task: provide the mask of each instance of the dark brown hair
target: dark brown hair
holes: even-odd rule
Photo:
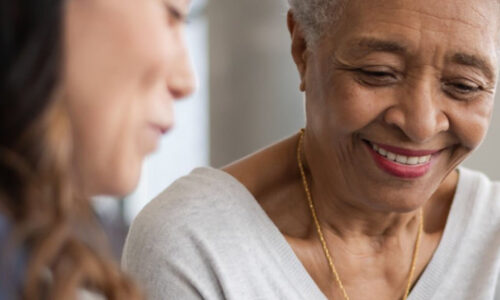
[[[101,233],[91,210],[89,200],[78,196],[82,194],[72,184],[70,167],[73,160],[70,124],[63,99],[57,94],[61,65],[64,0],[0,0],[0,214],[6,218],[11,226],[9,242],[16,253],[22,250],[28,254],[20,296],[25,299],[71,299],[84,290],[94,291],[110,299],[139,299],[137,290],[127,277],[119,271],[118,266],[98,249]],[[6,254],[2,253],[1,259],[6,259]]]

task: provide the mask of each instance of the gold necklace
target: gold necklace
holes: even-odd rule
[[[297,156],[298,166],[300,171],[302,180],[308,203],[316,229],[318,235],[325,255],[327,259],[330,269],[334,276],[335,280],[341,291],[345,300],[349,300],[349,298],[334,264],[325,240],[317,215],[316,211],[309,188],[303,165],[301,153],[305,129],[301,129],[298,143]],[[423,229],[423,212],[420,208],[419,215],[420,221],[411,265],[409,277],[403,300],[407,300],[411,287],[416,265]]]

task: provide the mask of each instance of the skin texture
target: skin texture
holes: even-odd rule
[[[288,22],[292,40],[292,54],[301,78],[301,89],[306,93],[306,113],[307,119],[303,158],[313,197],[328,245],[343,283],[351,299],[400,299],[404,294],[418,227],[418,210],[424,208],[425,226],[415,279],[422,273],[440,241],[459,176],[455,169],[482,141],[489,126],[498,72],[499,5],[495,0],[473,1],[398,1],[394,0],[368,1],[350,1],[342,18],[312,49],[308,47],[300,27],[289,13]],[[304,266],[326,296],[332,299],[343,299],[328,267],[311,219],[296,162],[297,135],[224,168],[248,188],[284,235]],[[414,150],[440,150],[426,175],[412,179],[396,177],[378,168],[368,150],[365,141]]]
[[[156,148],[159,139],[173,124],[173,102],[190,94],[194,88],[194,79],[184,41],[184,18],[189,6],[189,0],[93,0],[85,1],[76,0],[66,2],[64,46],[65,61],[62,79],[62,87],[74,129],[75,160],[77,181],[85,193],[90,195],[101,194],[123,195],[129,193],[137,184],[144,157]]]

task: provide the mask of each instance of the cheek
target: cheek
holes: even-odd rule
[[[135,185],[134,181],[139,176],[140,166],[145,153],[141,148],[142,143],[139,139],[142,123],[140,108],[133,104],[135,100],[124,98],[96,98],[92,99],[82,99],[78,101],[73,100],[70,106],[70,110],[74,133],[75,156],[77,168],[83,177],[84,182],[92,187],[94,193],[126,193],[131,186]]]
[[[339,87],[339,95],[336,97],[337,101],[337,108],[339,112],[339,124],[346,124],[346,133],[351,133],[354,131],[359,130],[368,125],[380,116],[381,114],[387,106],[388,99],[393,99],[394,96],[392,95],[391,90],[383,89],[375,89],[368,90],[364,88],[359,84],[351,80],[351,82],[345,84],[344,91]]]
[[[453,132],[458,138],[463,146],[471,150],[476,149],[481,143],[485,137],[488,130],[493,109],[493,99],[486,99],[481,102],[461,103],[457,103],[450,111],[448,115]]]
[[[307,114],[312,118],[319,119],[323,126],[328,123],[328,128],[334,129],[338,136],[346,136],[365,127],[378,118],[387,106],[387,100],[394,97],[389,90],[379,89],[369,91],[352,79],[344,76],[336,79],[332,84],[325,84],[321,87],[322,93],[317,97],[311,98],[310,108],[311,112]]]
[[[143,136],[147,133],[145,129],[143,107],[137,101],[137,99],[128,99],[125,101],[121,100],[122,109],[110,106],[111,110],[115,109],[117,113],[113,114],[103,115],[101,132],[97,132],[94,137],[94,143],[98,143],[98,147],[100,155],[96,160],[100,165],[95,166],[98,171],[96,178],[101,178],[100,182],[103,183],[103,188],[107,193],[121,194],[125,194],[131,191],[135,186],[139,178],[141,167],[143,160],[149,152],[147,148],[154,137],[144,141]],[[106,174],[105,178],[102,178],[102,174]]]

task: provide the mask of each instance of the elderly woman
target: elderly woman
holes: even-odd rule
[[[301,79],[300,89],[305,92],[307,124],[300,133],[220,170],[201,168],[178,180],[142,212],[132,227],[124,253],[123,266],[146,286],[151,299],[410,299],[500,299],[500,186],[480,173],[460,167],[460,163],[481,143],[489,126],[497,78],[500,29],[500,2],[496,0],[456,1],[364,0],[291,0],[288,22],[292,43],[292,54]]]

